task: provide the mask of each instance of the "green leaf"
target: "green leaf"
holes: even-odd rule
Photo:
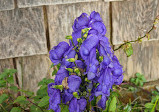
[[[146,103],[145,106],[145,107],[149,109],[153,108],[154,104],[150,103]]]
[[[33,96],[34,94],[34,92],[28,91],[21,89],[18,90],[24,93],[29,96]]]
[[[24,105],[22,104],[26,104],[30,102],[26,100],[25,96],[18,96],[14,101],[13,103],[18,103]]]
[[[53,62],[50,67],[51,68],[55,67],[54,66]]]
[[[0,79],[1,79],[5,78],[8,74],[4,72],[1,74],[0,75]]]
[[[63,104],[61,106],[60,104],[61,110],[61,112],[69,112],[68,106]]]
[[[131,112],[131,106],[132,105],[128,104],[124,107],[124,112]]]
[[[109,108],[109,112],[115,112],[116,108],[117,101],[116,97],[113,97],[110,103]]]
[[[17,92],[18,91],[18,87],[16,86],[10,86],[9,88],[14,91]]]
[[[38,106],[43,107],[49,104],[49,98],[51,97],[48,96],[46,96],[42,98],[39,103]]]
[[[124,50],[127,56],[128,57],[132,55],[133,53],[133,48],[131,43],[127,43],[125,46]]]
[[[140,78],[142,75],[139,73],[134,74],[137,75],[135,76]]]
[[[52,71],[52,76],[54,76],[57,72],[57,70],[55,68],[53,72]]]
[[[42,112],[41,109],[34,105],[33,104],[30,108],[30,112]]]
[[[135,81],[135,78],[131,78],[130,81],[132,83],[136,82]]]
[[[58,69],[58,71],[61,65],[60,62],[57,66]]]
[[[8,100],[8,95],[6,94],[2,94],[0,97],[0,104],[3,103],[7,98]]]
[[[19,107],[13,107],[11,111],[9,112],[21,112],[21,108]]]
[[[0,87],[5,87],[6,85],[6,81],[2,80],[0,80]]]
[[[6,79],[7,82],[11,84],[15,84],[14,83],[13,75],[9,75]]]

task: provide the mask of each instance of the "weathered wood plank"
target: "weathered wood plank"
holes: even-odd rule
[[[159,13],[159,1],[157,0],[146,0],[148,1],[142,0],[129,0],[131,1],[116,2],[112,2],[112,12],[113,38],[113,45],[120,44],[125,40],[134,40],[138,38],[139,36],[143,36],[151,27],[153,25],[153,21],[155,18]],[[159,38],[159,29],[153,32],[152,31],[150,40],[158,40]],[[147,42],[147,39],[146,40]]]
[[[13,59],[2,59],[4,60],[0,60],[0,73],[4,71],[4,69],[12,69],[10,68],[14,69]]]
[[[30,90],[36,92],[38,88],[38,82],[42,80],[44,78],[50,78],[51,76],[50,65],[51,67],[51,62],[48,56],[46,55],[41,55],[37,56],[33,56],[18,58],[16,58],[16,61],[18,73],[17,73],[18,75],[20,86],[21,87],[26,90]]]
[[[110,33],[109,16],[109,3],[104,2],[100,1],[99,2],[83,3],[69,4],[52,6],[48,6],[48,19],[49,25],[50,43],[51,47],[55,46],[56,45],[61,41],[66,41],[65,36],[70,35],[71,35],[73,30],[72,31],[72,26],[75,18],[76,18],[82,14],[84,12],[89,14],[93,11],[96,11],[100,13],[105,24],[107,28],[107,31],[106,36],[109,37],[110,37]]]
[[[97,1],[99,0],[18,0],[18,7],[22,8],[27,7],[37,6],[44,5],[48,5],[63,4],[73,3],[82,2],[86,2]]]
[[[43,18],[44,20],[43,13],[43,8],[41,7],[37,7],[39,8],[33,8],[17,9],[10,11],[1,11],[0,14],[0,59],[11,58],[11,57],[28,56],[38,54],[46,54],[47,52],[46,38],[45,34],[44,23]]]
[[[133,51],[134,51],[133,55],[127,58],[125,54],[122,49],[120,51],[116,51],[115,53],[119,59],[124,68],[125,73],[124,78],[126,80],[127,80],[131,77],[135,75],[135,73],[140,72],[138,73],[144,74],[147,80],[150,81],[159,79],[159,47],[159,41],[145,41],[140,44],[138,43],[134,43],[133,46]]]
[[[14,0],[0,0],[0,11],[6,10],[10,10],[14,9]]]

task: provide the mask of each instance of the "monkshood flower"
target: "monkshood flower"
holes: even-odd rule
[[[86,99],[83,98],[79,99],[74,98],[70,101],[69,108],[69,112],[83,112],[85,110],[87,103]]]
[[[52,109],[56,112],[61,112],[60,106],[59,105],[61,102],[60,90],[54,88],[52,87],[56,84],[53,83],[50,83],[48,86],[48,96],[50,97],[49,102],[49,110]]]
[[[104,110],[106,106],[106,102],[110,95],[113,90],[113,85],[118,85],[122,83],[123,79],[123,71],[121,66],[111,47],[107,37],[105,37],[106,31],[107,31],[105,26],[99,13],[94,11],[90,15],[83,13],[77,18],[76,18],[72,27],[73,29],[72,36],[68,36],[70,40],[69,39],[69,44],[65,42],[61,42],[50,51],[50,60],[56,65],[60,63],[60,67],[55,77],[55,83],[50,83],[48,86],[48,94],[50,98],[49,103],[49,109],[53,109],[56,112],[61,111],[59,105],[62,104],[69,106],[69,112],[82,112],[86,110],[86,107],[91,109],[86,111],[94,110],[94,107],[89,105],[92,104],[86,102],[93,101],[95,97],[100,97],[96,105]]]
[[[64,54],[69,48],[69,44],[63,41],[64,42],[61,42],[56,46],[52,48],[52,51],[51,49],[49,53],[50,55],[50,59],[54,64],[55,65],[56,65],[61,61]]]

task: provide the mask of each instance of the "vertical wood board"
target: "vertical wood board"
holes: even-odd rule
[[[159,79],[159,47],[159,41],[148,41],[146,42],[142,42],[141,44],[137,43],[133,44],[133,55],[129,57],[126,57],[126,55],[123,51],[122,49],[118,51],[115,51],[115,53],[121,63],[122,66],[123,64],[123,68],[125,72],[124,79],[127,80],[128,80],[136,74],[134,73],[140,72],[138,73],[144,74],[145,78],[149,81],[155,80]]]
[[[33,56],[18,58],[16,58],[16,61],[18,73],[17,72],[18,76],[18,77],[20,81],[20,87],[21,87],[25,90],[30,90],[36,92],[38,89],[38,82],[39,82],[44,78],[50,78],[51,74],[50,68],[51,64],[51,62],[48,56],[46,55],[40,55],[38,56]]]
[[[30,7],[44,5],[49,5],[62,4],[75,3],[82,2],[86,2],[97,1],[99,0],[18,0],[18,7],[22,8],[26,7]]]
[[[6,10],[10,10],[14,9],[14,0],[0,0],[0,11]]]
[[[14,69],[13,59],[2,59],[4,60],[0,60],[0,73],[4,71],[4,69]]]
[[[60,5],[52,6],[48,6],[48,21],[49,25],[50,43],[51,47],[55,46],[56,45],[60,42],[62,41],[66,41],[65,37],[68,35],[71,35],[73,30],[72,31],[72,26],[75,19],[81,15],[81,14],[85,12],[85,13],[89,14],[93,11],[96,11],[100,13],[104,23],[106,25],[107,31],[106,35],[109,39],[110,35],[110,31],[109,18],[109,3],[104,2],[100,1],[99,2],[83,3],[70,4]]]
[[[47,49],[45,31],[44,25],[43,8],[41,7],[37,7],[39,8],[33,8],[17,9],[10,11],[4,11],[0,12],[0,59],[10,58],[14,57],[27,56],[38,54],[45,54],[47,53]]]
[[[159,1],[157,0],[130,0],[130,1],[112,2],[112,16],[113,34],[113,44],[115,45],[123,43],[123,41],[131,40],[135,40],[136,39],[140,36],[142,36],[147,33],[148,29],[149,31],[151,27],[155,18],[159,13]],[[159,28],[157,29],[151,33],[151,37],[150,40],[158,40],[159,38]],[[147,42],[147,39],[143,40],[145,41],[146,40]]]

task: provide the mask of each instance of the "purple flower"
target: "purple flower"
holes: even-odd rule
[[[92,13],[91,11],[90,18],[93,20],[98,21],[102,21],[102,18],[101,18],[99,13],[94,11]]]
[[[68,43],[67,43],[63,41],[64,42],[60,42],[57,46],[53,47],[52,51],[51,49],[49,53],[50,55],[50,59],[54,64],[55,65],[56,65],[60,62],[62,58],[64,53],[69,49],[69,47]]]
[[[61,103],[60,90],[54,88],[52,87],[56,84],[53,83],[50,83],[48,86],[48,94],[50,98],[49,101],[49,110],[52,109],[56,112],[60,112],[61,110],[59,104]]]
[[[89,15],[85,14],[87,13],[82,13],[79,17],[75,19],[73,26],[73,30],[76,31],[84,28],[87,27],[87,26],[89,22]]]
[[[64,102],[65,104],[70,101],[73,97],[73,92],[69,91],[69,89],[65,90],[64,90],[62,97],[63,104]]]
[[[95,30],[99,33],[97,34],[100,35],[104,36],[106,33],[106,28],[104,24],[102,23],[104,22],[96,21],[94,22],[93,22],[88,26],[91,27],[92,30]]]
[[[102,108],[104,110],[106,106],[107,96],[103,94],[101,98],[98,102],[98,106]]]
[[[78,91],[79,88],[81,83],[81,78],[80,77],[75,75],[72,75],[68,77],[68,86],[70,90],[74,92]]]
[[[90,52],[92,49],[93,47],[94,49],[97,45],[99,41],[98,37],[95,35],[89,35],[86,40],[82,43],[80,50],[80,54],[83,59],[86,60],[87,60],[88,57]]]
[[[69,73],[65,68],[61,67],[60,68],[57,73],[55,77],[55,84],[57,85],[61,85],[64,78],[69,76]]]
[[[78,100],[75,98],[74,98],[70,101],[69,108],[69,112],[83,112],[85,110],[87,103],[86,99],[82,98]]]

